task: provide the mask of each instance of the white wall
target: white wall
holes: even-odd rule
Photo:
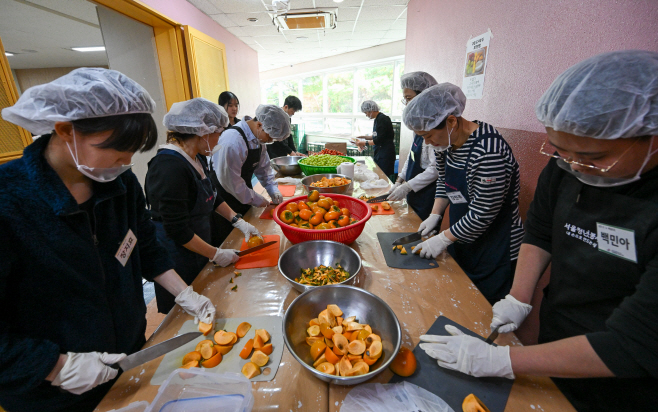
[[[156,103],[156,107],[153,117],[158,128],[158,144],[164,143],[166,136],[166,129],[162,124],[162,120],[167,111],[158,59],[154,39],[154,33],[151,27],[102,6],[98,6],[98,15],[110,69],[119,71],[137,82],[147,90]],[[144,153],[136,153],[133,157],[133,170],[143,187],[148,166],[147,162],[156,154],[157,145],[152,150]]]

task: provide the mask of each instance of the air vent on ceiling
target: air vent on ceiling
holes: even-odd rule
[[[337,20],[337,8],[325,8],[321,9],[300,9],[292,10],[276,13],[273,18],[273,22],[279,30],[293,30],[326,29],[335,29]]]

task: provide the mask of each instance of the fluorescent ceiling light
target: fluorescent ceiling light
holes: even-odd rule
[[[97,46],[95,47],[73,47],[72,50],[80,52],[87,52],[104,51],[106,47],[102,46]]]
[[[5,56],[14,56],[14,54],[10,52],[5,52]]]

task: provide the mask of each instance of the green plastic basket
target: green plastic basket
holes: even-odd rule
[[[312,166],[303,164],[304,159],[301,159],[298,163],[301,168],[303,173],[307,176],[310,176],[316,174],[337,174],[337,166]],[[346,156],[336,156],[343,158],[347,162],[356,163],[356,159]]]

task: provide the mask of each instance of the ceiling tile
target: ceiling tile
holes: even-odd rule
[[[208,1],[213,4],[213,6],[221,10],[222,12],[227,13],[253,12],[264,11],[263,3],[259,0],[203,0]],[[200,0],[187,0],[192,2]],[[268,1],[267,4],[271,4],[271,1]]]
[[[346,32],[335,32],[331,31],[333,32],[328,32],[324,34],[320,34],[320,39],[323,40],[340,40],[351,39],[354,35],[350,32],[352,31]]]
[[[364,31],[360,32],[354,33],[353,40],[366,39],[364,40],[373,39],[379,39],[383,38],[387,31]]]
[[[341,3],[337,3],[332,0],[315,0],[316,7],[339,7],[339,13],[342,8],[347,7],[357,7],[361,6],[362,0],[345,0]]]
[[[339,18],[337,23],[337,27],[336,28],[329,31],[335,33],[340,32],[352,32],[354,25],[354,21],[348,21],[342,20]]]
[[[407,27],[406,19],[400,19],[396,21],[391,25],[390,30],[405,30],[406,32],[406,25]]]
[[[407,5],[409,1],[407,0],[364,0],[364,7],[367,6],[375,6],[396,5],[401,5],[405,6]]]
[[[236,36],[241,38],[242,37],[250,36],[250,34],[248,30],[242,27],[236,26],[232,26],[234,27],[227,27],[226,29],[231,33]]]
[[[238,25],[232,21],[227,15],[223,14],[216,14],[208,16],[212,18],[212,19],[225,28],[234,27]]]
[[[266,26],[241,27],[246,33],[246,34],[254,37],[261,36],[272,35],[281,36],[277,29],[274,25],[270,25]]]
[[[364,21],[358,20],[356,26],[355,32],[375,30],[382,30],[386,31],[390,29],[394,20],[384,20],[368,21]]]
[[[377,45],[379,43],[379,39],[362,39],[360,40],[352,40],[350,44],[350,46],[361,47],[369,47]]]
[[[217,7],[209,0],[188,0],[189,4],[190,3],[203,12],[209,15],[212,14],[218,14],[223,12]]]
[[[386,39],[401,40],[406,38],[406,30],[389,30],[384,36],[383,38]]]
[[[337,13],[338,21],[342,21],[355,20],[359,12],[360,7],[340,7]]]
[[[261,11],[262,12],[240,13],[227,13],[226,16],[238,26],[268,25],[271,24],[271,19],[268,13]],[[256,18],[259,20],[256,22],[249,22],[248,19],[250,18]]]
[[[377,7],[363,7],[358,20],[360,21],[383,20],[393,20],[397,19],[400,15],[406,8],[406,6],[381,6]]]

